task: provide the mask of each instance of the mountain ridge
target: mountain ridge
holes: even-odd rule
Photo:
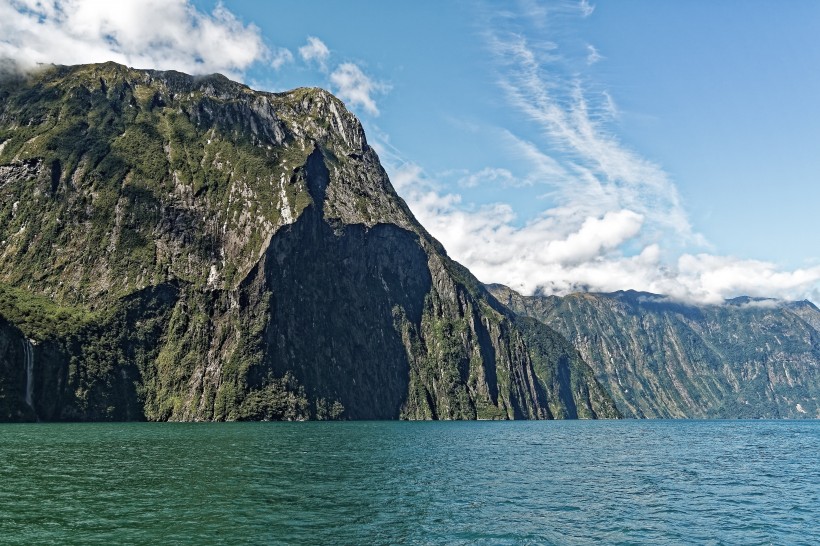
[[[0,83],[0,317],[0,419],[93,420],[113,419],[192,420],[371,418],[437,419],[617,417],[612,401],[571,346],[546,325],[522,323],[495,300],[464,267],[449,259],[440,244],[425,231],[393,188],[357,119],[326,90],[304,88],[282,93],[258,92],[220,76],[191,77],[177,72],[143,71],[107,63],[46,69],[23,79]]]
[[[488,289],[514,312],[535,318],[559,331],[575,346],[613,397],[622,413],[627,417],[698,418],[789,418],[820,417],[820,310],[809,301],[787,302],[764,298],[739,297],[727,300],[724,304],[699,305],[675,301],[655,294],[627,291],[608,293],[578,293],[565,296],[523,296],[502,285],[488,285]]]

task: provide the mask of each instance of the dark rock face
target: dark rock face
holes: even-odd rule
[[[489,286],[498,299],[520,314],[536,318],[554,328],[572,342],[593,369],[598,380],[608,389],[621,412],[627,417],[750,418],[820,418],[820,333],[816,326],[820,321],[820,311],[809,302],[783,302],[737,298],[722,305],[695,306],[672,302],[656,295],[631,291],[608,294],[574,294],[564,297],[524,297],[503,286]]]
[[[390,224],[377,224],[369,229],[360,224],[339,226],[336,230],[323,220],[324,192],[330,177],[318,149],[307,160],[305,174],[315,205],[308,206],[296,222],[277,233],[260,264],[269,295],[269,322],[264,334],[265,362],[277,376],[292,371],[305,384],[309,397],[341,402],[348,418],[384,419],[397,417],[409,386],[409,362],[400,331],[393,326],[399,315],[414,324],[420,324],[424,299],[431,286],[431,277],[426,265],[426,255],[415,233]]]
[[[616,417],[618,411],[574,349],[552,330],[537,323],[526,325],[505,309],[419,225],[390,184],[357,120],[332,95],[314,88],[276,94],[256,92],[218,76],[196,78],[173,72],[138,71],[111,64],[55,68],[0,86],[0,420],[188,420],[386,418],[429,419]],[[33,402],[28,405],[27,339],[33,340]]]
[[[0,418],[15,420],[33,420],[35,416],[32,410],[25,401],[27,374],[26,358],[24,347],[26,340],[22,332],[0,316]]]

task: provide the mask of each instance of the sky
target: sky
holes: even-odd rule
[[[633,289],[663,294],[679,300],[713,303],[741,295],[820,301],[820,122],[820,2],[740,0],[660,2],[650,0],[482,1],[356,1],[145,0],[141,1],[0,0],[0,55],[26,67],[42,63],[72,64],[112,60],[139,68],[174,69],[190,73],[220,72],[260,90],[279,91],[302,86],[321,86],[333,92],[358,116],[394,185],[422,224],[482,281],[503,283],[526,294]]]

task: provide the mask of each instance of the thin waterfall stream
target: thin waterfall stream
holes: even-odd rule
[[[21,340],[23,346],[23,350],[26,370],[26,386],[25,401],[34,411],[33,393],[34,387],[34,358],[32,342],[28,339],[25,338]]]

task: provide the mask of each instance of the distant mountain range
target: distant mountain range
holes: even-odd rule
[[[695,305],[676,302],[654,294],[631,291],[608,293],[578,293],[565,296],[523,296],[502,285],[491,285],[487,288],[503,303],[516,313],[535,318],[563,334],[594,369],[596,378],[606,387],[624,416],[655,418],[820,418],[820,310],[809,301],[791,302],[743,297],[727,300],[723,305]]]

